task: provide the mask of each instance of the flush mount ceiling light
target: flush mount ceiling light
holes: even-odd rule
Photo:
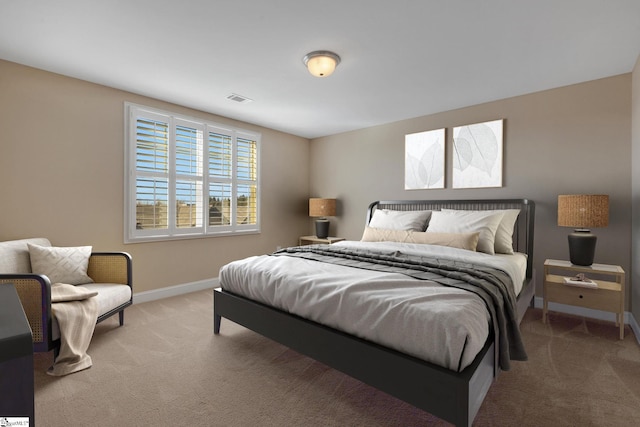
[[[341,61],[340,57],[335,53],[328,51],[313,51],[304,56],[303,61],[312,75],[318,77],[326,77],[332,74],[336,67]]]

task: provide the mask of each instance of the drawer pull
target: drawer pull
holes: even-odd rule
[[[582,300],[583,296],[584,295],[579,295],[579,299],[580,297]]]

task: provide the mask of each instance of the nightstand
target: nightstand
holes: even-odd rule
[[[547,322],[548,303],[552,302],[611,312],[616,313],[616,324],[620,329],[620,339],[624,339],[624,315],[625,273],[621,266],[602,264],[593,264],[589,266],[581,266],[572,264],[568,261],[548,259],[544,263],[543,304],[543,323]],[[590,279],[597,283],[597,288],[591,288],[567,285],[564,281],[564,277],[572,277],[579,273],[583,273]]]
[[[344,238],[339,237],[335,237],[319,238],[315,236],[303,236],[299,238],[299,246],[305,245],[316,244],[330,244],[345,240]]]

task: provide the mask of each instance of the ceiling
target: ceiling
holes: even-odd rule
[[[444,111],[586,81],[631,72],[640,53],[640,0],[447,0],[327,0],[323,1],[289,0],[4,0],[0,1],[0,58],[305,137],[314,138]],[[303,66],[302,57],[312,50],[332,50],[343,59],[333,75],[325,78],[312,77]],[[232,93],[251,98],[254,102],[240,103],[226,99]]]

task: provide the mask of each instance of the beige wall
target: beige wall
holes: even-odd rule
[[[363,230],[366,206],[377,199],[452,198],[530,198],[537,203],[535,262],[540,293],[542,263],[545,258],[567,258],[567,229],[556,226],[556,195],[566,193],[605,193],[611,196],[610,226],[593,231],[599,236],[596,262],[620,264],[631,273],[631,264],[632,126],[634,148],[640,147],[639,65],[633,73],[474,106],[308,141],[294,136],[8,62],[0,61],[0,196],[1,203],[0,240],[46,235],[58,246],[92,244],[96,250],[126,250],[133,255],[136,293],[216,277],[220,266],[229,261],[296,243],[298,235],[314,232],[307,216],[307,196],[338,197],[338,216],[332,219],[332,234],[358,240]],[[123,192],[124,124],[123,103],[127,101],[157,107],[262,132],[262,234],[254,235],[123,245]],[[449,151],[452,126],[505,118],[504,187],[496,189],[404,191],[404,134],[446,127]],[[635,168],[633,182],[639,182],[640,172]],[[635,187],[633,195],[639,199],[640,188]],[[450,172],[450,151],[446,166]],[[635,165],[640,164],[637,149]]]
[[[309,143],[306,139],[177,106],[140,96],[0,60],[0,202],[0,240],[42,236],[47,237],[57,246],[92,245],[95,250],[117,250],[131,253],[134,260],[134,293],[218,277],[218,269],[228,261],[256,254],[274,251],[276,247],[295,244],[299,235],[306,233],[309,223],[307,215]],[[168,110],[262,132],[261,186],[262,190],[262,234],[123,245],[124,175],[124,120],[123,105],[125,101]]]
[[[632,160],[633,168],[631,182],[632,180],[632,217],[633,221],[632,246],[632,259],[633,269],[631,277],[631,281],[636,285],[632,287],[632,310],[635,320],[640,322],[640,57],[639,55],[632,74]]]
[[[460,109],[317,139],[311,141],[311,196],[339,198],[339,214],[332,222],[334,234],[352,239],[359,239],[364,228],[365,210],[371,201],[382,199],[421,199],[529,198],[537,203],[534,267],[537,271],[538,295],[541,295],[542,264],[546,258],[568,259],[567,235],[571,230],[557,226],[557,194],[593,193],[610,195],[610,223],[608,227],[594,230],[598,237],[596,262],[618,264],[630,273],[631,190],[631,73],[609,78]],[[456,190],[404,190],[404,134],[447,127],[447,188],[451,185],[451,127],[491,120],[505,118],[503,187],[494,189]]]

